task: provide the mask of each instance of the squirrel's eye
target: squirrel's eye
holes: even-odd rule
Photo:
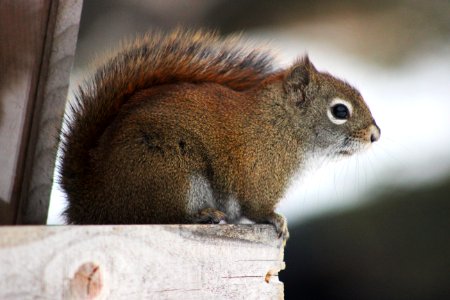
[[[332,123],[339,125],[346,123],[350,117],[351,117],[353,108],[351,103],[350,102],[340,98],[334,98],[331,102],[327,112],[328,117]]]
[[[343,104],[336,104],[331,108],[333,116],[337,119],[343,120],[344,119],[348,119],[349,117],[349,111],[347,107]]]

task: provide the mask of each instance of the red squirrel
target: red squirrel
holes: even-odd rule
[[[91,80],[80,87],[63,135],[60,183],[68,198],[68,204],[65,214],[69,224],[225,223],[238,223],[245,218],[253,222],[273,224],[281,237],[288,239],[287,220],[274,210],[295,175],[302,171],[306,159],[312,155],[347,156],[365,148],[380,138],[380,131],[360,93],[347,83],[327,73],[317,71],[306,55],[287,69],[274,69],[272,56],[267,52],[242,46],[242,41],[235,38],[222,38],[211,32],[178,30],[169,34],[155,33],[141,37],[125,45],[98,68]]]

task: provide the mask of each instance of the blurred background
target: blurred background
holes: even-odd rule
[[[210,28],[225,34],[242,32],[246,38],[269,45],[277,53],[280,67],[288,65],[297,57],[307,53],[317,68],[345,79],[360,90],[369,105],[382,133],[381,138],[368,152],[340,161],[321,161],[288,191],[278,210],[288,218],[291,237],[287,245],[285,257],[287,268],[279,275],[285,284],[286,299],[450,299],[450,1],[380,0],[309,1],[215,0],[178,1],[174,0],[96,0],[84,2],[75,62],[71,78],[72,91],[85,78],[90,64],[104,52],[116,47],[120,41],[155,28],[169,30],[179,25],[189,28]],[[64,194],[55,186],[52,197],[48,224],[63,224],[61,213],[65,205]]]

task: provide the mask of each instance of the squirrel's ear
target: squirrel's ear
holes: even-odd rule
[[[314,77],[317,72],[313,64],[309,60],[308,56],[304,56],[304,57],[297,61],[288,71],[284,80],[284,85],[286,92],[294,92],[303,91],[305,87],[309,85],[313,80],[314,82]]]

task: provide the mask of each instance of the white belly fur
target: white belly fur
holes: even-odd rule
[[[209,181],[201,175],[192,175],[190,178],[190,185],[187,196],[187,210],[189,214],[194,214],[203,209],[208,208],[214,208],[224,212],[227,216],[227,222],[235,224],[250,224],[254,223],[241,214],[241,207],[238,201],[234,196],[228,195],[221,195],[220,193],[214,192]]]

